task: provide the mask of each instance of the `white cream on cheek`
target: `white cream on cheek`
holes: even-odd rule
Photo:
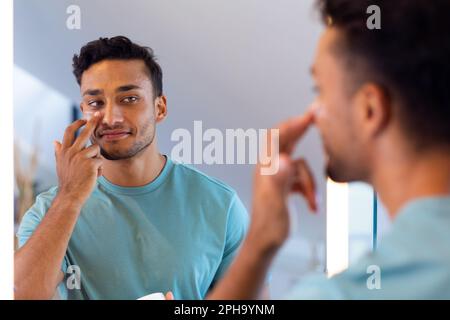
[[[89,121],[97,112],[100,117],[104,117],[104,111],[84,111],[82,115],[82,119]]]
[[[84,110],[82,119],[89,121],[92,117],[94,113],[93,111],[85,111]]]

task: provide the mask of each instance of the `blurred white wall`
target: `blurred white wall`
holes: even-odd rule
[[[13,87],[14,109],[14,138],[16,146],[21,155],[21,164],[23,169],[27,170],[30,164],[29,160],[35,151],[38,155],[38,169],[36,173],[37,191],[43,191],[57,183],[53,145],[53,141],[56,139],[60,140],[68,123],[71,121],[71,109],[73,102],[68,98],[34,76],[19,67],[14,66],[14,83]]]

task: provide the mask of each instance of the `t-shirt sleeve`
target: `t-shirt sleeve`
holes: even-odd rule
[[[229,209],[226,230],[226,237],[224,251],[222,259],[213,281],[213,284],[217,282],[224,274],[234,259],[239,249],[241,244],[245,237],[249,226],[249,216],[247,211],[243,204],[237,195],[234,195],[232,202]]]
[[[16,235],[18,240],[18,244],[19,248],[25,245],[28,240],[32,235],[41,222],[46,213],[50,207],[56,193],[55,188],[53,188],[37,196],[34,204],[24,215],[19,226],[18,231]],[[64,257],[61,267],[62,272],[65,274],[67,270],[68,265],[66,257]]]

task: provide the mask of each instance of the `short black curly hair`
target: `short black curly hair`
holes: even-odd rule
[[[450,20],[448,15],[450,11],[450,0],[318,0],[317,5],[326,24],[337,29],[341,37],[336,44],[337,52],[348,61],[349,70],[358,81],[371,81],[379,84],[388,91],[389,95],[400,101],[398,111],[400,121],[405,131],[419,149],[430,147],[446,147],[450,151]],[[381,11],[381,29],[370,30],[367,26],[368,13],[367,8],[371,5],[378,5]],[[359,70],[360,64],[355,64],[354,61],[361,61],[366,70]]]
[[[89,42],[81,48],[80,53],[73,56],[73,72],[79,85],[81,85],[81,80],[83,72],[90,68],[94,64],[103,60],[123,60],[140,59],[144,61],[148,69],[148,74],[153,86],[154,94],[154,98],[160,97],[163,93],[162,76],[162,70],[160,66],[157,62],[152,49],[148,47],[141,46],[134,43],[128,38],[124,36],[117,36],[110,38],[102,38]]]

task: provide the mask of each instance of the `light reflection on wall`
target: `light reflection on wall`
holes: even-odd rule
[[[36,174],[36,179],[38,192],[46,189],[56,183],[56,177],[53,145],[53,141],[62,139],[63,134],[66,127],[71,121],[71,109],[72,101],[44,83],[40,80],[16,65],[14,69],[14,138],[16,145],[20,150],[21,158],[20,160],[25,168],[34,151],[38,153],[38,166]]]

